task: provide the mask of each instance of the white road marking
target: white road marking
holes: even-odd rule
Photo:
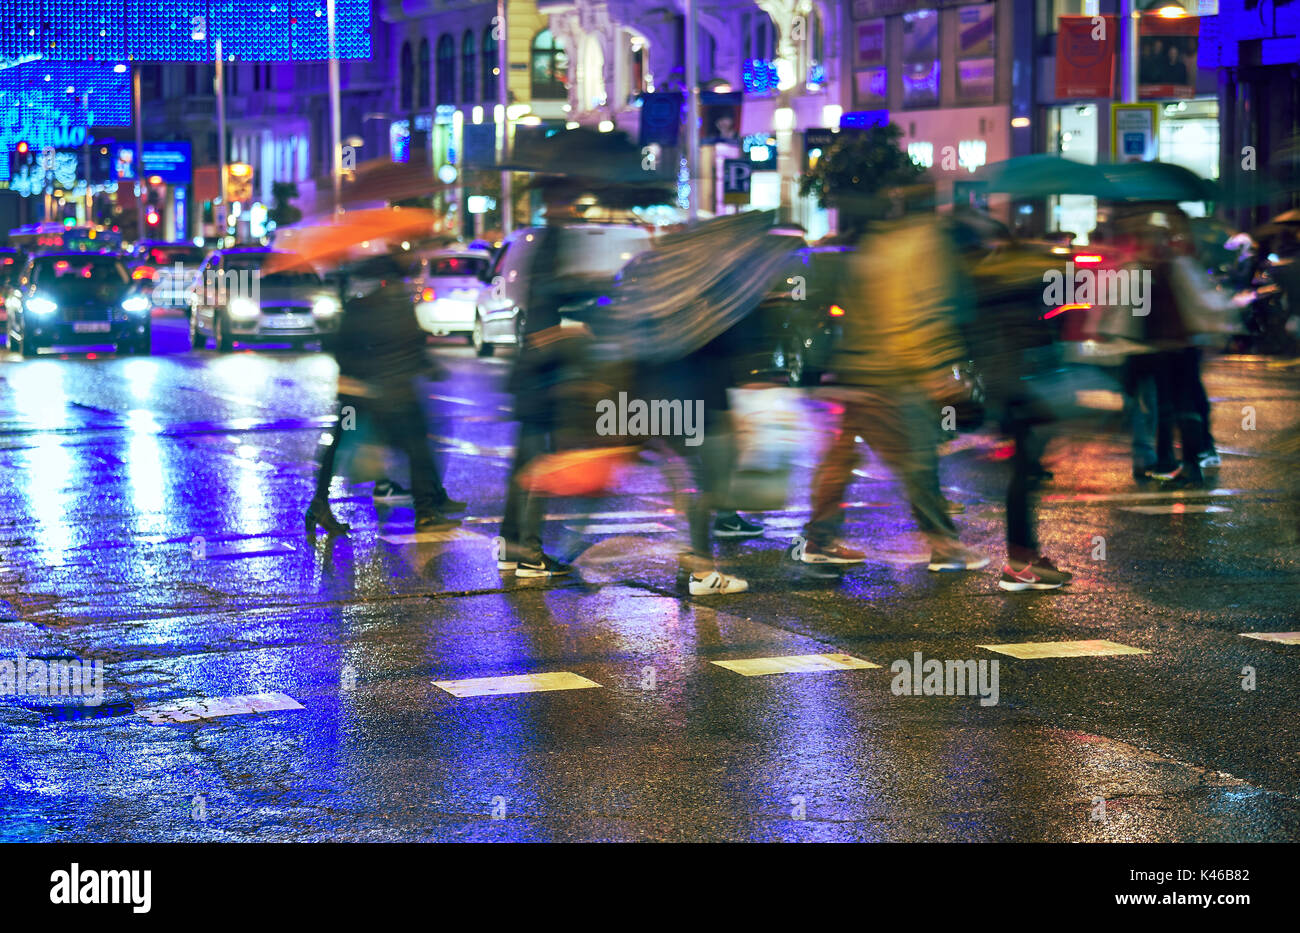
[[[566,526],[567,530],[586,535],[646,534],[672,532],[673,528],[664,524],[655,522],[646,522],[642,523],[610,524],[595,524],[579,526]]]
[[[567,671],[548,673],[490,677],[448,681],[434,681],[435,686],[459,698],[564,690],[596,688],[602,685]]]
[[[783,673],[804,673],[879,668],[879,665],[842,653],[810,654],[809,655],[781,656],[715,661],[710,663],[745,676],[758,676]]]
[[[1199,504],[1188,504],[1179,502],[1161,505],[1137,506],[1122,507],[1120,510],[1149,515],[1203,513],[1216,513],[1231,512],[1230,508],[1222,506]]]
[[[274,692],[251,695],[188,700],[143,706],[137,709],[137,713],[152,724],[168,724],[188,722],[243,714],[305,709],[297,701],[283,693]]]
[[[1258,633],[1241,633],[1241,637],[1285,644],[1300,644],[1300,632],[1262,632]]]
[[[417,543],[430,543],[447,542],[459,540],[484,540],[487,536],[483,535],[458,527],[446,531],[398,533],[391,532],[378,535],[379,539],[391,544],[402,545]]]
[[[1146,650],[1107,640],[1081,640],[1046,642],[1016,643],[992,645],[982,644],[977,647],[1021,659],[1034,659],[1123,655],[1148,654]]]
[[[1216,488],[1211,490],[1177,490],[1095,494],[1086,493],[1064,494],[1051,494],[1042,496],[1041,501],[1045,503],[1068,502],[1092,503],[1097,502],[1120,502],[1173,501],[1189,498],[1228,497],[1250,493],[1255,495],[1276,494],[1278,490],[1249,490]]]

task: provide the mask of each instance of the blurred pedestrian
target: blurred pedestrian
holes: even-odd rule
[[[957,287],[952,274],[954,260],[932,212],[933,189],[923,185],[886,192],[887,220],[878,223],[846,258],[846,266],[836,282],[837,304],[845,309],[842,341],[831,363],[842,389],[843,414],[835,436],[814,476],[812,516],[805,528],[800,560],[814,564],[856,564],[867,556],[838,540],[843,521],[843,498],[859,460],[855,437],[861,437],[903,483],[916,521],[931,547],[930,571],[974,570],[988,565],[988,558],[962,546],[939,487],[936,447],[943,406],[950,401],[953,367],[962,364],[966,355],[957,327]]]
[[[566,283],[560,273],[563,254],[564,227],[582,220],[574,205],[576,190],[563,180],[541,186],[547,224],[538,232],[526,278],[526,299],[521,309],[522,323],[517,329],[521,340],[507,386],[514,397],[514,414],[519,423],[514,457],[509,473],[503,519],[500,528],[501,548],[496,555],[498,569],[522,578],[550,577],[572,573],[572,567],[545,554],[541,532],[545,499],[526,490],[519,480],[526,467],[537,458],[557,451],[556,435],[560,420],[558,388],[564,376],[573,344],[563,330],[559,309],[567,302]]]
[[[409,462],[411,490],[417,533],[444,530],[459,524],[445,514],[463,509],[466,503],[450,499],[429,449],[427,424],[419,392],[421,380],[444,378],[445,372],[426,351],[424,335],[415,319],[402,267],[396,258],[383,254],[353,263],[340,271],[344,318],[331,347],[339,368],[339,418],[331,434],[324,437],[318,451],[318,468],[315,493],[305,516],[307,536],[314,540],[318,525],[331,534],[345,533],[350,529],[331,513],[327,499],[338,451],[348,426],[343,411],[350,406],[358,424],[364,425],[388,447],[405,454]]]
[[[1059,418],[1057,397],[1062,391],[1052,385],[1062,371],[1060,347],[1050,322],[1044,320],[1043,273],[1049,262],[1042,252],[1011,242],[990,251],[980,243],[969,243],[960,251],[976,305],[964,331],[977,369],[983,374],[986,414],[1012,442],[1011,475],[1007,489],[1005,510],[1007,559],[998,582],[1000,588],[1011,592],[1055,589],[1071,582],[1072,574],[1061,569],[1040,550],[1036,529],[1035,502],[1037,489],[1049,475],[1040,461],[1047,445],[1049,426]]]

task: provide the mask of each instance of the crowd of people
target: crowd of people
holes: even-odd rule
[[[1011,444],[1006,500],[1006,554],[997,584],[1009,592],[1055,589],[1071,583],[1071,575],[1042,551],[1036,531],[1035,492],[1051,475],[1041,461],[1051,434],[1072,419],[1076,386],[1061,337],[1066,315],[1044,303],[1044,272],[1061,257],[1038,245],[991,234],[970,213],[936,214],[931,187],[919,185],[886,192],[873,216],[842,216],[841,250],[828,257],[811,286],[816,300],[843,309],[842,332],[828,364],[839,421],[813,477],[809,519],[792,557],[802,563],[844,567],[870,561],[871,545],[842,539],[846,495],[866,445],[897,478],[930,552],[929,571],[962,572],[986,568],[991,559],[964,544],[940,486],[938,450],[952,407],[969,402],[970,382],[954,376],[971,367],[981,375],[983,418]],[[557,272],[564,225],[581,219],[570,201],[556,195],[546,205],[547,222],[528,274],[527,308],[509,382],[518,427],[496,557],[498,570],[521,577],[564,576],[572,567],[548,553],[543,540],[545,493],[528,480],[538,463],[576,449],[599,454],[613,442],[595,436],[593,399],[623,392],[641,398],[704,401],[703,443],[690,446],[671,436],[633,442],[674,460],[687,474],[688,543],[681,553],[681,571],[692,596],[745,592],[747,580],[718,566],[714,539],[761,536],[764,527],[741,513],[746,504],[734,495],[737,432],[728,392],[747,380],[759,330],[744,317],[708,325],[709,306],[689,299],[690,331],[700,337],[671,357],[639,358],[626,333],[603,333],[599,316],[577,327],[563,321],[560,309],[575,302],[574,288]],[[1194,251],[1186,218],[1174,204],[1143,205],[1113,218],[1107,236],[1119,263],[1150,273],[1149,306],[1126,324],[1119,374],[1131,431],[1134,481],[1185,490],[1204,486],[1204,471],[1218,465],[1200,367],[1207,319],[1223,311],[1207,281],[1191,280],[1184,258]],[[321,442],[318,482],[306,515],[308,535],[348,531],[329,509],[328,492],[340,447],[347,447],[345,412],[360,412],[375,436],[409,458],[416,532],[447,530],[466,504],[449,497],[430,452],[416,381],[441,376],[413,318],[403,268],[397,257],[380,255],[343,270],[344,323],[335,346],[339,369],[338,424]],[[390,478],[377,477],[380,499],[394,489]],[[1090,337],[1108,337],[1098,317]]]

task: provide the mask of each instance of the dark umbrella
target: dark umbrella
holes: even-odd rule
[[[986,190],[992,193],[1005,193],[1017,198],[1034,198],[1065,194],[1094,196],[1104,198],[1114,196],[1113,185],[1098,166],[1050,155],[1037,154],[1016,157],[984,166],[975,173],[974,180],[984,182]]]
[[[1219,193],[1215,184],[1176,164],[1156,161],[1143,162],[1109,163],[1099,167],[1105,177],[1113,185],[1113,200],[1156,202],[1212,201],[1218,199]]]
[[[517,137],[512,157],[494,167],[503,170],[532,173],[536,176],[528,187],[548,190],[554,195],[569,199],[592,194],[605,206],[619,208],[643,207],[672,201],[676,196],[675,173],[656,150],[637,146],[625,132],[599,132],[588,127],[577,127],[546,135],[534,134]]]
[[[636,257],[624,268],[610,297],[597,301],[599,313],[591,320],[607,356],[661,362],[680,358],[706,345],[754,310],[786,266],[790,253],[789,238],[771,234],[777,213],[753,211],[716,218],[688,230],[661,238],[653,249]]]

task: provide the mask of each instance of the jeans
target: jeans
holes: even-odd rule
[[[518,556],[533,559],[539,558],[542,553],[541,527],[545,502],[543,497],[531,494],[519,485],[518,477],[523,468],[536,457],[554,451],[553,433],[548,425],[530,421],[521,421],[513,460],[509,476],[505,507],[500,533],[506,544],[507,552],[513,559]]]
[[[389,447],[407,455],[410,467],[410,479],[414,510],[418,516],[435,513],[447,495],[435,462],[429,450],[427,425],[424,412],[415,396],[411,394],[377,400],[341,396],[336,409],[336,422],[332,430],[330,443],[319,444],[317,455],[318,468],[315,493],[315,498],[326,499],[344,429],[341,409],[346,405],[354,406],[359,417],[370,418],[378,434]]]
[[[958,536],[939,486],[937,453],[939,408],[917,393],[902,389],[854,388],[843,397],[844,412],[837,432],[813,479],[812,516],[805,528],[805,537],[816,547],[828,546],[838,537],[843,523],[843,499],[860,459],[854,436],[860,436],[903,484],[917,525],[935,547],[956,545]]]

